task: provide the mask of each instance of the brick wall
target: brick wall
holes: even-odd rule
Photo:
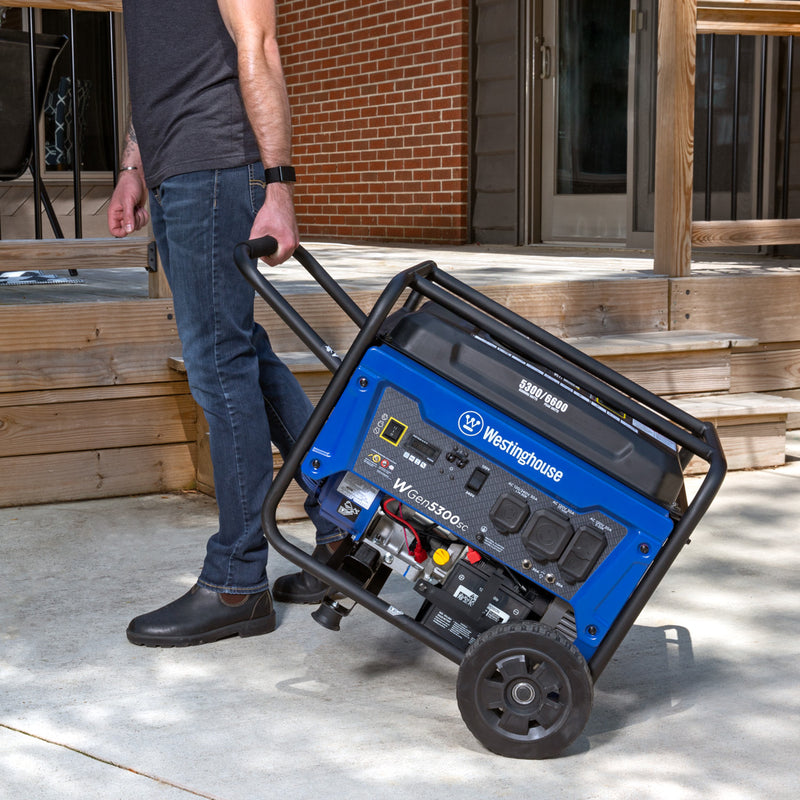
[[[282,0],[278,4],[282,55],[292,105],[294,157],[299,176],[295,201],[303,237],[402,242],[459,243],[467,241],[468,163],[468,4],[462,0],[381,0],[377,2]]]

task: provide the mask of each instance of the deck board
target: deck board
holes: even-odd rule
[[[147,273],[141,268],[82,269],[82,285],[0,288],[0,429],[0,466],[9,477],[0,491],[0,505],[182,489],[196,486],[209,492],[211,476],[204,433],[184,375],[170,367],[170,359],[181,355],[171,300],[147,298]],[[739,325],[743,318],[773,333],[781,327],[759,317],[790,320],[795,313],[800,275],[800,261],[748,259],[739,264],[717,257],[695,264],[691,285],[653,274],[650,255],[598,249],[446,247],[387,247],[316,242],[307,247],[366,311],[395,274],[424,260],[433,258],[442,269],[561,336],[592,336],[581,342],[614,366],[661,393],[724,392],[729,388],[731,355],[744,354],[735,374],[757,390],[763,377],[788,392],[800,391],[800,370],[795,363],[798,343],[764,344]],[[292,262],[264,272],[330,342],[343,351],[356,328],[299,266]],[[724,425],[732,466],[780,463],[787,421],[783,418],[741,417]],[[317,400],[330,375],[301,352],[306,350],[259,298],[255,309],[279,352],[295,353],[298,377],[313,401]],[[281,513],[288,519],[303,513],[295,496]],[[705,323],[696,325],[673,318],[682,311]],[[702,313],[701,296],[718,307],[714,314]],[[30,251],[53,252],[51,245],[30,244]],[[35,265],[55,271],[52,259]],[[625,352],[633,338],[640,353]],[[15,247],[0,245],[0,259]],[[775,276],[783,290],[769,288]]]

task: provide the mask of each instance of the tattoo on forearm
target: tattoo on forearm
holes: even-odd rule
[[[134,162],[138,160],[138,142],[132,120],[129,123],[125,138],[122,156],[123,163],[134,161]]]

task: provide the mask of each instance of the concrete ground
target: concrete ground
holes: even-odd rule
[[[194,648],[158,650],[131,646],[124,636],[129,619],[177,596],[191,586],[215,519],[214,503],[200,494],[148,496],[0,510],[0,799],[21,800],[218,798],[228,800],[403,797],[448,799],[545,797],[550,799],[787,800],[797,795],[797,745],[800,740],[799,587],[800,458],[779,469],[731,473],[712,508],[596,686],[593,712],[584,733],[561,758],[543,762],[508,760],[485,751],[464,726],[455,703],[456,666],[361,608],[333,634],[310,619],[310,607],[279,606],[279,629],[269,636],[230,640]],[[393,577],[388,593],[398,607],[413,597],[407,582]],[[289,538],[309,542],[308,524],[286,526]],[[289,567],[276,553],[269,570],[274,577]],[[800,438],[794,433],[793,452],[800,456]]]

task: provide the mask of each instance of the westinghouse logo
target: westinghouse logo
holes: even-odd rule
[[[488,425],[483,432],[483,440],[510,456],[522,467],[527,467],[556,482],[560,482],[563,477],[563,471],[536,456],[534,451],[524,449],[517,441],[503,437],[501,433]]]
[[[484,427],[484,421],[481,415],[475,411],[466,411],[459,416],[458,425],[459,430],[466,436],[472,437],[478,435]]]

